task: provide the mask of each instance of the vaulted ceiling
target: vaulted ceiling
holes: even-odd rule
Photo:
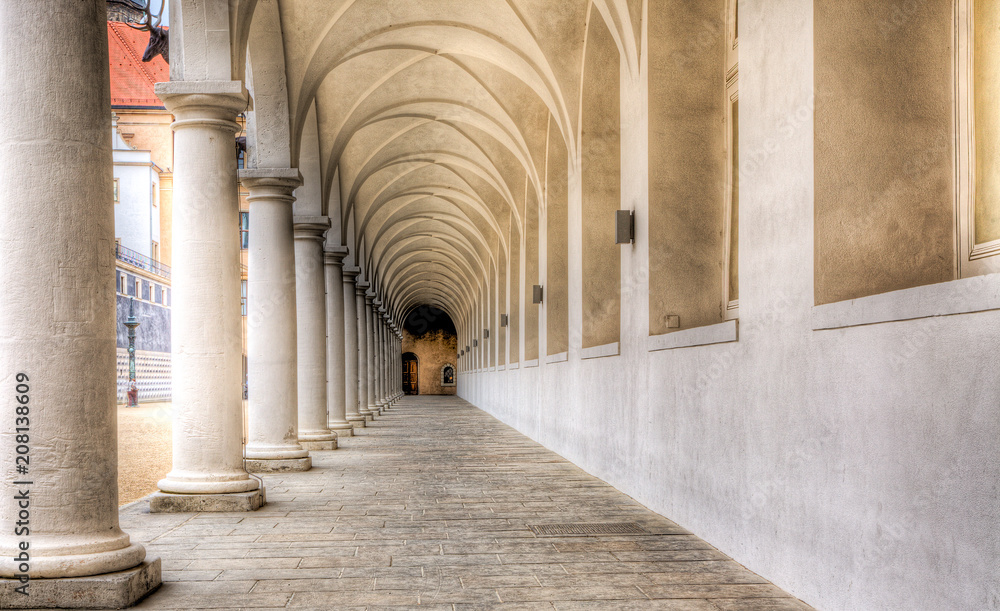
[[[545,205],[548,149],[564,146],[571,167],[577,164],[583,63],[589,20],[604,19],[627,66],[636,66],[642,0],[243,0],[229,10],[247,41],[246,81],[254,99],[250,124],[251,164],[260,167],[299,167],[306,181],[297,193],[296,214],[324,214],[334,219],[328,243],[349,245],[353,262],[363,268],[402,319],[414,306],[429,304],[443,308],[459,321],[498,270],[517,263],[508,260],[524,234],[526,215]]]

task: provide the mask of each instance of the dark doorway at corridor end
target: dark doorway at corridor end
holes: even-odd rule
[[[430,395],[456,395],[457,332],[451,317],[443,310],[430,306],[424,305],[416,308],[406,317],[403,327],[403,366],[404,380],[411,379],[411,394]]]

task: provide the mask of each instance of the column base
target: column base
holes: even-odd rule
[[[329,451],[336,450],[338,446],[337,438],[332,440],[324,441],[300,441],[300,445],[306,450],[311,451]]]
[[[0,609],[123,609],[132,606],[161,586],[161,563],[159,557],[145,561],[137,567],[119,572],[83,577],[44,579],[32,579],[26,584],[14,579],[0,579]],[[29,594],[25,595],[14,590],[26,585]]]
[[[360,429],[366,427],[366,421],[365,417],[361,415],[355,416],[348,416],[348,420],[351,424],[354,430]]]
[[[375,418],[375,414],[370,412],[371,413],[366,414],[365,416],[366,422],[374,422]]]
[[[312,461],[310,457],[303,458],[267,460],[269,459],[247,459],[245,462],[247,470],[252,473],[277,473],[302,472],[310,470],[312,466]]]
[[[331,427],[332,432],[338,436],[338,440],[347,437],[351,437],[353,434],[353,428],[352,424],[348,422],[348,423],[341,424],[336,428]]]
[[[150,498],[150,513],[188,513],[211,512],[251,512],[259,509],[265,505],[265,496],[262,488],[248,492],[224,494],[173,494],[161,492],[154,493]]]

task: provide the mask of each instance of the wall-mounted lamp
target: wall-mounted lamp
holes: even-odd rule
[[[500,324],[501,328],[505,328],[509,326],[509,316],[506,314],[501,314],[500,317]]]
[[[533,291],[532,304],[541,304],[543,301],[543,287],[540,285],[533,285]]]
[[[478,347],[478,339],[474,339],[473,342],[473,347]]]
[[[484,336],[483,334],[484,339],[489,339],[490,335],[490,331],[487,327],[487,329],[484,329]]]
[[[463,349],[459,354],[460,357],[464,356],[465,352]]]
[[[471,352],[471,347],[467,345],[465,349],[465,352]]]
[[[630,210],[617,210],[615,214],[616,226],[616,244],[630,244],[634,242],[634,212]]]

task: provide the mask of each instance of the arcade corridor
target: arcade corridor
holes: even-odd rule
[[[141,609],[260,608],[368,609],[411,605],[434,610],[479,608],[556,609],[667,609],[691,611],[808,610],[804,605],[732,561],[701,540],[460,399],[452,397],[406,397],[385,416],[342,444],[345,451],[314,453],[314,469],[304,473],[264,476],[269,503],[254,514],[149,514],[147,501],[138,501],[122,510],[122,526],[162,561],[164,585],[136,607]],[[588,536],[536,536],[531,527],[553,524],[635,524],[644,534]],[[448,436],[441,435],[440,422],[449,421]]]

